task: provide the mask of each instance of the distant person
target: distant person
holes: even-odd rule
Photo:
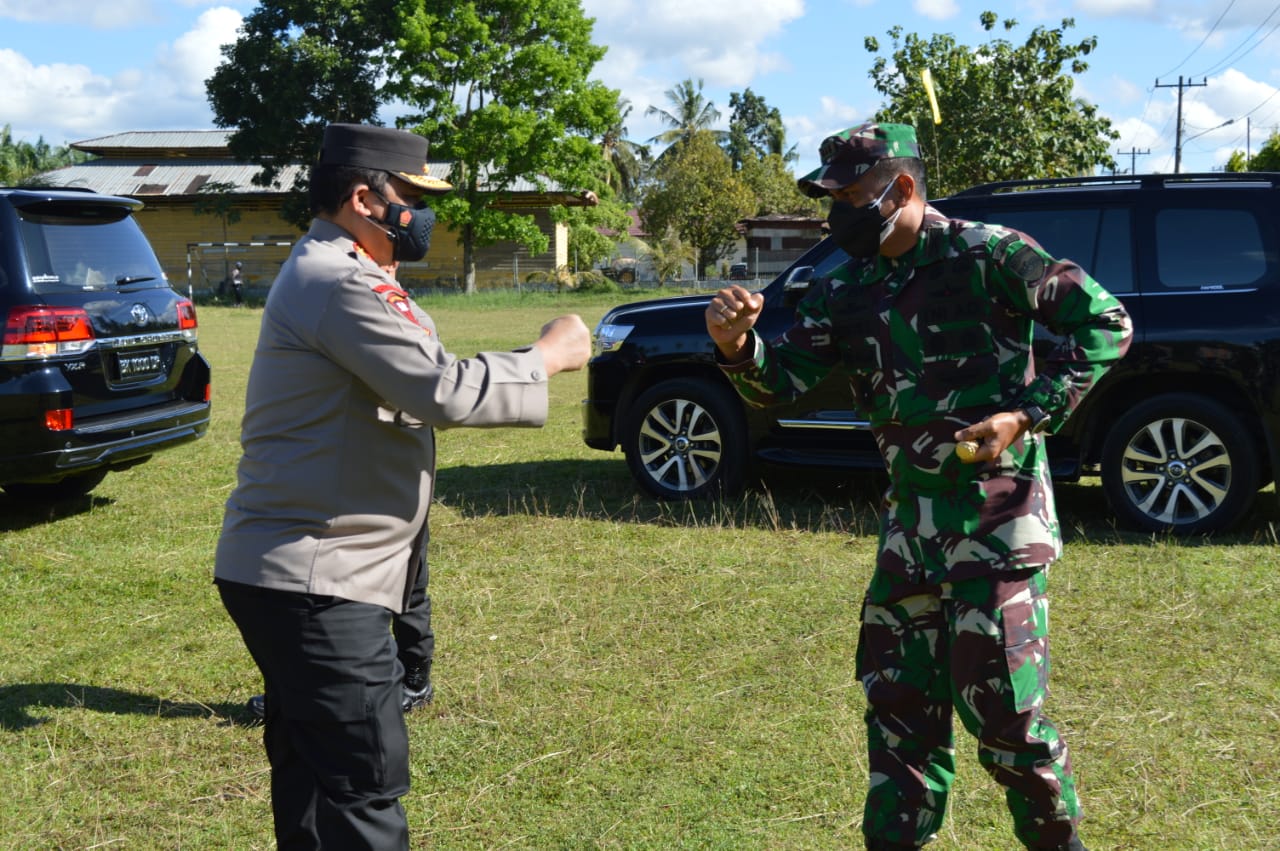
[[[242,263],[238,261],[234,264],[230,280],[230,285],[232,292],[235,306],[243,306],[243,284]]]
[[[213,572],[221,598],[263,676],[265,691],[264,745],[270,764],[275,836],[280,848],[408,849],[408,827],[400,799],[409,789],[408,741],[402,708],[404,673],[391,627],[394,614],[407,610],[425,562],[435,463],[435,427],[542,425],[548,412],[548,379],[560,371],[581,369],[590,354],[590,333],[578,315],[548,321],[536,342],[511,352],[489,352],[460,360],[441,347],[433,320],[410,299],[387,270],[400,261],[418,261],[426,254],[435,217],[422,198],[452,188],[427,174],[425,139],[412,133],[366,125],[334,124],[325,128],[321,153],[309,176],[314,223],[295,247],[269,291],[247,387],[237,485],[228,499]]]
[[[764,300],[737,284],[718,291],[704,317],[725,372],[748,404],[783,404],[816,385],[838,364],[849,372],[855,404],[869,420],[889,473],[876,565],[863,602],[856,668],[865,691],[870,780],[862,826],[866,848],[893,851],[922,847],[940,830],[955,773],[953,712],[977,739],[979,762],[1004,789],[1018,840],[1028,848],[1081,850],[1078,795],[1066,744],[1041,709],[1049,682],[1047,568],[1061,554],[1062,542],[1042,433],[1057,429],[1102,374],[1127,351],[1133,328],[1123,305],[1074,263],[1048,256],[1030,236],[999,226],[948,219],[926,202],[925,173],[913,127],[899,124],[864,124],[823,140],[820,167],[798,183],[809,197],[832,196],[831,237],[851,258],[828,279],[816,283],[798,306],[796,323],[774,340],[764,340],[753,330]],[[1063,338],[1037,375],[1031,336],[1037,322]]]

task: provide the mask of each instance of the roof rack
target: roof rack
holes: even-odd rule
[[[1275,186],[1280,185],[1280,172],[1212,172],[1207,173],[1119,175],[1089,176],[1001,181],[982,184],[954,193],[951,197],[968,197],[993,195],[1001,192],[1034,189],[1085,186],[1138,186],[1148,190],[1176,184],[1230,183],[1263,182]]]

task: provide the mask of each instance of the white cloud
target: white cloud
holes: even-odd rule
[[[583,0],[584,13],[596,19],[593,41],[612,46],[597,71],[605,83],[616,87],[629,88],[637,81],[632,77],[614,77],[625,66],[634,70],[643,65],[682,68],[676,77],[663,82],[663,89],[686,77],[704,78],[709,86],[742,86],[761,73],[787,66],[784,58],[768,48],[768,42],[782,27],[804,15],[804,0],[653,0],[644,3],[633,0]],[[625,54],[628,58],[621,61],[615,54]]]
[[[203,100],[205,96],[205,82],[222,60],[221,46],[235,41],[242,18],[238,11],[224,6],[219,6],[201,13],[192,29],[182,35],[170,45],[162,45],[158,52],[156,63],[160,78],[165,85],[172,86],[179,95]]]
[[[87,2],[83,0],[0,0],[0,19],[9,19],[26,23],[54,23],[73,22],[77,25],[87,25],[95,29],[121,29],[135,26],[141,21],[152,21],[157,17],[151,0],[112,0],[108,2]]]
[[[935,20],[945,20],[955,17],[960,11],[956,0],[914,0],[913,7],[917,14]]]
[[[1076,0],[1075,5],[1077,11],[1082,15],[1102,17],[1115,17],[1129,15],[1146,16],[1156,11],[1157,5],[1156,0]]]
[[[4,121],[12,126],[15,138],[43,137],[51,146],[134,129],[201,129],[212,125],[203,84],[221,59],[219,45],[234,40],[241,20],[238,12],[221,5],[202,12],[191,29],[170,43],[159,47],[152,63],[123,70],[110,76],[99,74],[84,65],[65,63],[33,64],[27,57],[11,49],[0,49],[0,79],[6,79]],[[12,12],[16,4],[10,0],[0,11]]]
[[[119,104],[118,81],[95,74],[86,66],[61,63],[35,66],[24,56],[12,50],[0,49],[0,79],[5,79],[5,122],[11,125],[15,138],[32,138],[45,135],[37,129],[49,126],[51,114],[58,117],[57,127],[66,134],[66,138],[45,137],[45,141],[56,146],[94,132],[104,123]]]

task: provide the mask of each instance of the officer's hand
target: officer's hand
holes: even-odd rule
[[[764,305],[764,296],[758,293],[752,293],[740,285],[733,285],[719,291],[713,296],[704,313],[704,317],[709,335],[728,361],[733,362],[741,359],[748,340],[747,332],[756,324]]]
[[[555,318],[543,326],[538,340],[534,345],[540,349],[543,355],[545,368],[549,377],[563,371],[574,371],[580,369],[585,365],[591,354],[590,332],[580,316],[573,313]]]
[[[977,444],[976,452],[969,453],[958,447],[957,454],[961,461],[968,463],[975,463],[993,460],[1018,438],[1029,425],[1029,419],[1024,411],[1001,412],[958,431],[953,434],[958,443],[971,441]]]

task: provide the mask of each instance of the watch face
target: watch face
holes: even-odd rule
[[[1044,432],[1048,428],[1050,421],[1049,415],[1042,408],[1033,405],[1025,407],[1022,410],[1027,414],[1031,421],[1028,431],[1033,434],[1038,434]]]

